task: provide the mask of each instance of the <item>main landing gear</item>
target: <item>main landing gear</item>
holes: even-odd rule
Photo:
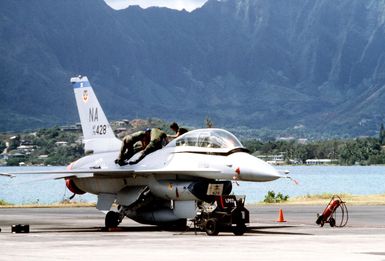
[[[123,219],[122,214],[120,214],[119,212],[111,211],[110,211],[106,214],[105,219],[105,227],[108,228],[115,228],[121,223]]]
[[[118,205],[117,210],[119,211],[110,211],[106,214],[105,219],[105,226],[107,229],[110,228],[117,228],[118,226],[127,215],[127,213],[130,213],[131,211],[135,211],[145,206],[153,201],[153,198],[148,187],[145,187],[140,193],[140,194],[136,201],[132,203],[132,204],[128,206]]]

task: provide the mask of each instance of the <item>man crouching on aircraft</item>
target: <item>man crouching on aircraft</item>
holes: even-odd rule
[[[136,164],[142,160],[145,156],[157,150],[161,149],[164,145],[168,143],[167,136],[167,134],[163,131],[157,128],[152,128],[154,129],[151,129],[150,137],[150,141],[146,147],[145,147],[140,156],[137,160],[128,162],[131,165]]]
[[[119,166],[127,165],[127,164],[126,160],[130,159],[135,153],[141,150],[147,146],[149,144],[151,135],[151,129],[148,128],[144,131],[139,131],[129,135],[127,135],[122,139],[123,143],[120,152],[119,156],[115,161],[115,163],[121,165]]]

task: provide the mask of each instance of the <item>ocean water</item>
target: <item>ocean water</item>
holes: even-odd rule
[[[358,195],[381,194],[385,194],[385,166],[281,166],[275,168],[281,170],[290,170],[289,175],[299,183],[297,184],[289,179],[279,179],[275,181],[264,183],[256,183],[242,182],[239,186],[233,185],[233,193],[245,195],[248,203],[262,201],[269,190],[270,191],[279,192],[290,197],[327,193],[339,194],[340,193],[346,193]]]
[[[233,185],[233,193],[241,195],[245,195],[248,203],[258,202],[263,200],[268,191],[272,190],[277,193],[279,192],[290,197],[312,194],[333,193],[337,194],[342,193],[347,193],[360,195],[375,194],[385,194],[385,166],[281,166],[276,169],[290,171],[290,176],[298,182],[298,185],[289,179],[280,179],[275,181],[262,183],[242,182]],[[21,175],[12,179],[0,176],[0,198],[10,203],[19,204],[38,203],[45,204],[59,202],[70,197],[72,194],[65,186],[64,180],[40,180],[46,177],[42,175]],[[65,167],[0,167],[0,172],[17,171],[56,170],[61,169],[65,169]],[[96,202],[96,196],[88,193],[83,195],[77,195],[74,200],[80,202]]]
[[[4,200],[7,202],[15,204],[29,204],[34,203],[39,204],[49,204],[59,202],[69,198],[73,193],[68,190],[63,179],[57,180],[47,179],[47,175],[32,174],[23,174],[13,178],[4,177],[0,176],[0,199]],[[0,167],[0,172],[25,171],[37,171],[42,170],[46,171],[51,170],[65,170],[67,167]],[[78,195],[72,200],[79,202],[96,202],[96,196],[88,193],[82,195]]]

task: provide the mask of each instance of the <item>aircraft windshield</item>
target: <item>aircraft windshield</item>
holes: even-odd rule
[[[243,146],[239,140],[235,136],[229,132],[221,129],[201,129],[197,130],[191,131],[177,138],[168,144],[169,147],[189,146],[205,148],[213,148],[228,149],[230,150],[236,148],[243,148]]]

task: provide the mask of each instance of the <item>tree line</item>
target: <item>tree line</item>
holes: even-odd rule
[[[340,139],[313,141],[302,143],[294,140],[288,141],[262,141],[255,139],[242,140],[243,145],[253,154],[257,156],[266,155],[283,155],[285,162],[289,164],[294,161],[301,163],[305,163],[307,159],[330,159],[337,160],[337,163],[343,165],[351,165],[358,164],[362,165],[385,164],[385,129],[382,123],[378,137],[365,137],[353,139]],[[40,165],[66,165],[84,155],[83,145],[81,143],[81,132],[68,132],[61,130],[58,126],[53,128],[41,129],[34,133],[30,134],[17,134],[15,139],[9,141],[9,135],[0,134],[0,150],[3,151],[6,147],[6,141],[8,141],[8,149],[10,154],[17,152],[17,147],[21,145],[23,140],[27,141],[31,144],[36,145],[35,149],[21,158],[20,157],[14,158],[10,157],[7,162],[7,165],[18,165],[21,161],[27,164]],[[164,122],[162,126],[160,121],[149,121],[145,124],[152,127],[161,127],[167,131],[168,127]],[[56,143],[59,141],[67,142],[65,146],[61,146]],[[46,155],[46,157],[41,157],[41,155]]]
[[[249,140],[243,141],[244,146],[252,153],[255,155],[273,155],[282,154],[286,163],[290,163],[291,161],[297,161],[301,163],[305,163],[307,159],[334,159],[338,161],[338,164],[345,165],[351,165],[358,164],[362,165],[385,164],[385,130],[380,134],[380,138],[368,137],[345,140],[334,140],[314,141],[303,144],[296,141],[270,141],[264,142],[257,140]]]

